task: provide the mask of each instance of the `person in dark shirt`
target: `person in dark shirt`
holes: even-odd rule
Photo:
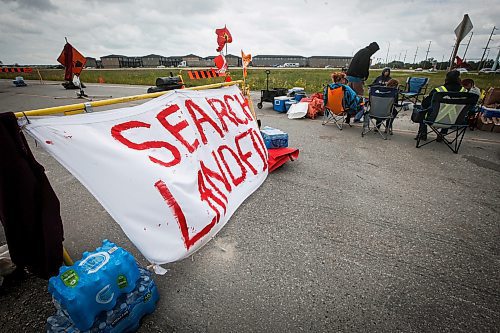
[[[360,50],[355,54],[350,63],[349,67],[347,71],[347,79],[349,82],[349,86],[361,97],[364,93],[364,81],[366,81],[369,75],[370,58],[374,53],[380,49],[378,44],[376,42],[372,42],[371,44],[364,48]]]
[[[420,112],[427,112],[431,105],[433,95],[437,92],[449,92],[447,91],[456,92],[464,92],[466,91],[461,84],[460,75],[460,71],[452,70],[446,74],[445,81],[443,85],[435,88],[430,91],[429,95],[424,98],[422,102]],[[419,130],[416,139],[417,139],[419,135],[421,140],[427,140],[427,125],[422,121],[426,117],[421,117],[423,118],[420,122],[419,126]],[[440,133],[444,135],[447,133],[447,129],[442,129]],[[437,141],[442,141],[442,136],[438,136]]]
[[[381,75],[376,78],[375,79],[372,84],[373,85],[380,85],[384,86],[392,79],[390,75],[391,73],[389,72],[391,72],[389,67],[385,67],[382,71]]]

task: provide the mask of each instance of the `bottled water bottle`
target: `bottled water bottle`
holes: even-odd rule
[[[77,328],[66,313],[62,310],[58,310],[55,316],[49,317],[46,327],[48,332],[53,332],[78,333],[82,332],[89,333],[112,333],[131,332],[138,329],[142,317],[154,311],[157,302],[159,298],[158,290],[151,277],[151,272],[139,267],[140,277],[136,284],[135,289],[126,294],[122,294],[118,297],[114,308],[106,311],[100,312],[92,325],[88,330],[81,330]]]
[[[55,301],[56,307],[67,314],[76,328],[83,330],[87,330],[91,328],[97,316],[100,312],[113,309],[119,296],[124,293],[128,293],[135,289],[140,274],[135,260],[131,254],[105,239],[102,246],[91,253],[85,252],[82,259],[70,267],[66,266],[61,267],[59,275],[50,279],[48,289]]]

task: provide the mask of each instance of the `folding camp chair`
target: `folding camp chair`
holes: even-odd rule
[[[330,122],[333,121],[338,128],[342,130],[345,119],[346,114],[347,116],[347,111],[344,106],[344,86],[339,86],[333,89],[327,84],[326,90],[327,89],[325,104],[324,119],[322,125],[325,125]],[[352,127],[351,123],[348,125]]]
[[[396,87],[376,86],[371,86],[369,93],[369,103],[370,107],[364,117],[364,121],[363,130],[361,134],[363,138],[368,133],[372,131],[377,131],[385,141],[387,138],[387,133],[389,129],[385,122],[388,121],[390,125],[393,117],[393,109],[395,100],[398,95],[398,91]],[[370,127],[370,122],[374,126]],[[381,130],[383,125],[384,131]],[[377,121],[380,123],[377,125]]]
[[[399,105],[403,106],[403,102],[407,101],[412,103],[417,104],[422,102],[422,98],[426,93],[427,88],[429,79],[425,77],[408,77],[405,86],[402,91],[398,92],[401,97]]]
[[[423,121],[430,129],[426,134],[433,132],[455,153],[457,154],[465,133],[468,126],[467,121],[467,117],[474,109],[478,99],[478,95],[466,92],[438,92],[433,95],[430,108],[427,111],[427,115]],[[421,144],[421,135],[417,135],[417,140],[416,147],[419,148],[437,140],[437,138]],[[439,129],[445,129],[449,132],[444,133],[439,131]],[[449,136],[453,140],[448,140]]]

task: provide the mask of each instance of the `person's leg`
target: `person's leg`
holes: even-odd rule
[[[364,86],[363,81],[359,81],[361,82],[349,82],[348,85],[350,87],[355,91],[358,96],[363,96],[364,92]]]
[[[363,117],[364,111],[362,108],[359,112],[357,112],[354,118],[354,121],[355,123],[360,122],[361,118]]]
[[[390,135],[392,135],[392,129],[394,120],[396,117],[398,113],[398,112],[396,108],[397,107],[393,107],[392,112],[392,118],[391,118],[386,121],[386,130],[388,130]]]
[[[442,128],[440,131],[440,135],[439,133],[436,139],[437,142],[442,142],[444,138],[444,137],[448,132],[448,128]]]
[[[417,137],[420,136],[420,139],[426,141],[427,139],[427,126],[422,119],[419,124],[419,128],[418,132]]]

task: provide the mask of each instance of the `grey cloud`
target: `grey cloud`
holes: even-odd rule
[[[35,9],[43,11],[49,11],[58,9],[52,4],[51,0],[0,0],[0,2],[3,2],[7,4],[9,3],[14,4],[19,7],[19,8],[32,10]]]
[[[203,56],[215,55],[216,41],[214,30],[227,24],[234,38],[228,49],[230,53],[239,54],[240,49],[253,54],[348,55],[376,40],[382,48],[375,55],[385,59],[388,43],[391,43],[389,58],[397,57],[407,49],[407,59],[412,59],[417,45],[419,49],[418,59],[424,59],[423,51],[432,39],[430,56],[440,59],[444,54],[449,55],[454,39],[453,30],[460,21],[464,13],[468,12],[474,24],[474,35],[469,52],[472,57],[479,57],[493,25],[497,23],[500,7],[495,0],[477,0],[473,6],[454,1],[398,1],[380,0],[376,2],[367,0],[351,1],[302,0],[274,1],[255,0],[245,3],[226,0],[222,1],[141,1],[137,0],[89,1],[21,1],[1,0],[6,6],[0,14],[0,56],[5,63],[54,63],[64,43],[64,36],[68,37],[71,43],[85,55],[98,57],[113,53],[120,53],[128,55],[144,55],[152,53],[167,55],[182,55],[193,53]],[[26,15],[28,8],[43,10],[43,15]],[[495,37],[497,45],[500,37]]]

